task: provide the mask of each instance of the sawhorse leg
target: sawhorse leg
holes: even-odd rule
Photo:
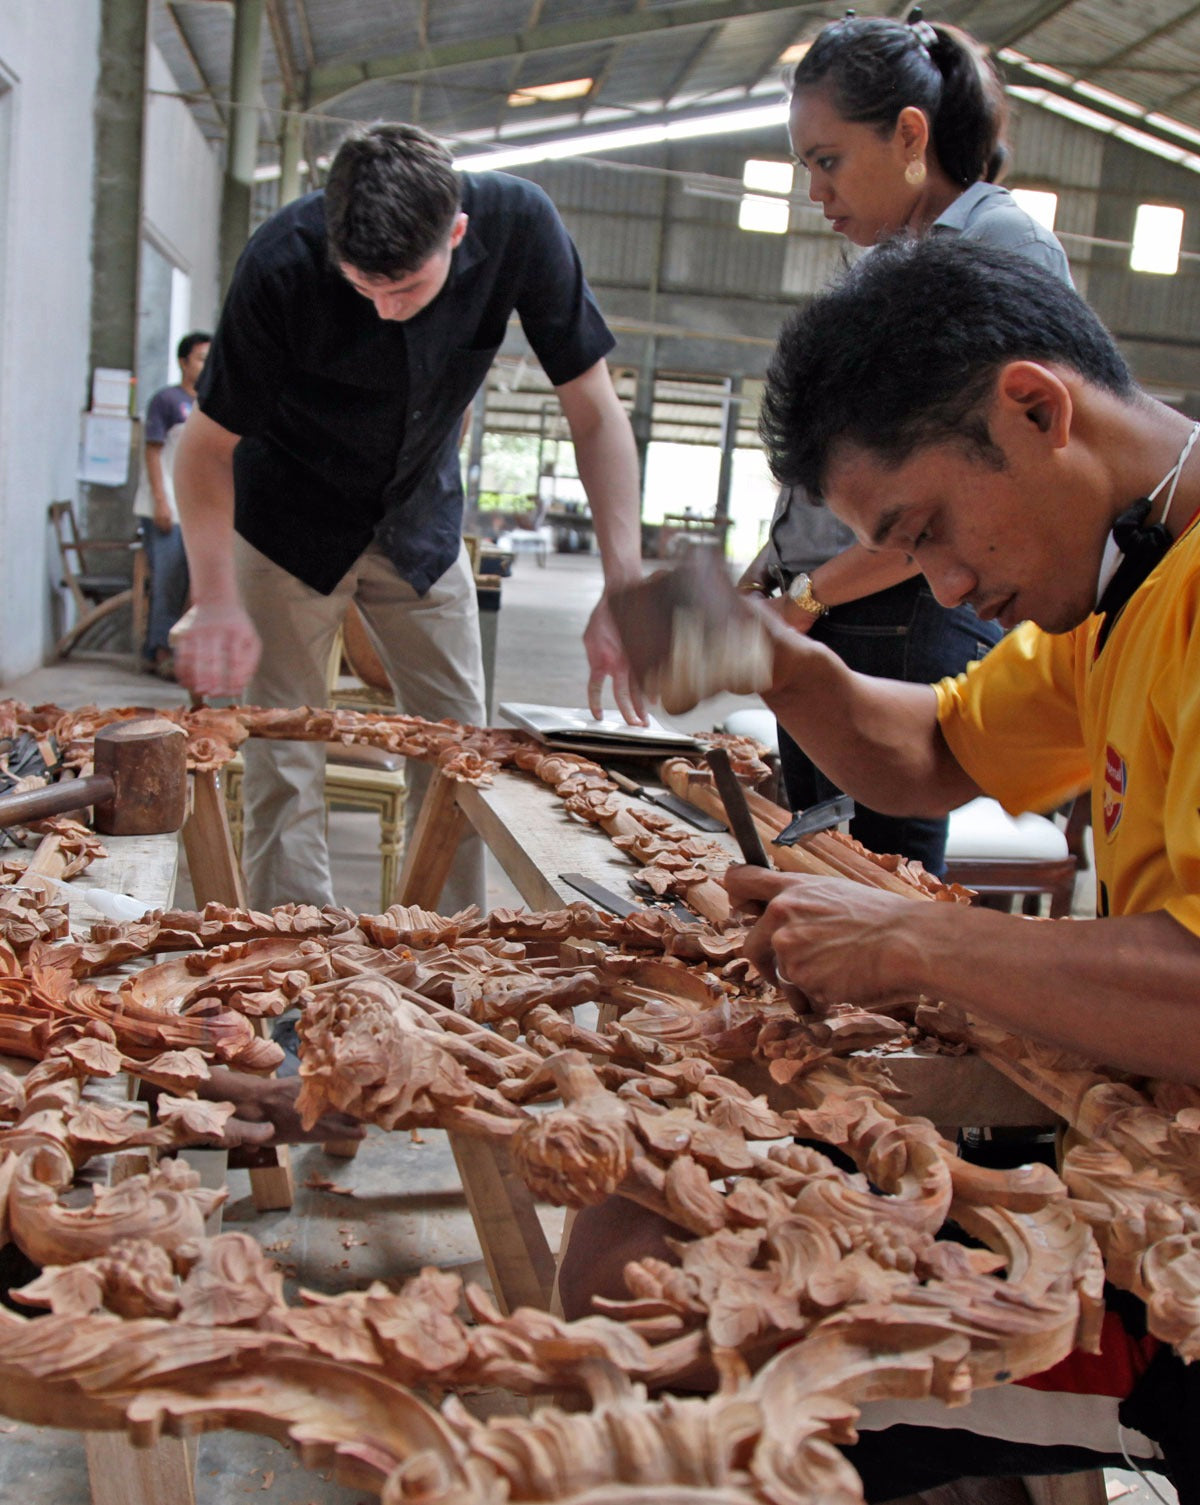
[[[481,1139],[450,1133],[449,1138],[497,1302],[506,1314],[523,1305],[548,1310],[554,1284],[555,1260],[547,1242],[530,1192],[513,1172],[505,1147]],[[460,785],[439,770],[431,778],[397,888],[395,902],[435,911],[459,841],[471,823],[456,799]]]
[[[436,909],[460,840],[470,825],[457,799],[459,783],[438,769],[430,779],[397,886],[394,902],[406,906],[412,905],[432,911]]]
[[[556,1261],[544,1235],[531,1192],[513,1172],[506,1147],[491,1141],[450,1133],[449,1138],[497,1303],[506,1315],[523,1306],[549,1311],[555,1281]]]
[[[193,773],[191,809],[182,831],[195,902],[200,910],[209,902],[217,902],[233,908],[247,908],[241,869],[233,847],[224,799],[215,772]],[[252,1199],[257,1211],[287,1209],[293,1205],[294,1191],[289,1149],[286,1145],[256,1149],[249,1170]],[[261,1032],[266,1033],[266,1021],[260,1021]]]
[[[150,1448],[135,1447],[122,1432],[86,1432],[85,1441],[92,1505],[195,1505],[195,1443],[181,1438],[162,1437]]]

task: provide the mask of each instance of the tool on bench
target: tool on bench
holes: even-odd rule
[[[625,898],[599,883],[579,873],[559,873],[559,880],[580,892],[594,904],[622,918],[648,912],[652,909],[665,909],[679,919],[692,924],[700,923],[699,917],[677,901],[658,901],[657,897],[644,881],[638,878],[630,879],[630,886],[656,900],[654,904],[641,904]]]
[[[94,774],[84,777],[64,780],[32,790],[0,796],[0,828],[94,806],[94,827],[101,834],[124,836],[170,833],[181,828],[187,809],[187,738],[182,728],[162,717],[116,722],[97,731],[94,741]]]
[[[847,795],[840,795],[811,806],[795,815],[791,822],[774,838],[772,844],[791,847],[806,836],[829,829],[855,816],[855,804],[853,798]]]
[[[719,832],[725,829],[724,824],[693,803],[667,790],[641,784],[627,774],[609,765],[605,770],[609,778],[623,790],[676,816],[702,831]]]
[[[559,880],[573,888],[595,904],[623,918],[643,911],[645,906],[624,898],[601,884],[579,873],[559,873]]]
[[[663,897],[656,892],[645,878],[638,876],[629,878],[629,886],[637,894],[647,899],[647,908],[664,910],[682,922],[690,924],[701,924],[701,918],[680,900]]]
[[[106,918],[120,922],[140,919],[146,914],[147,904],[128,895],[93,886],[81,887],[43,873],[43,880],[57,888],[66,899],[84,903]]]
[[[711,769],[728,816],[730,829],[738,844],[746,864],[767,868],[772,867],[749,809],[743,789],[734,772],[726,748],[713,746],[705,752],[705,760]]]

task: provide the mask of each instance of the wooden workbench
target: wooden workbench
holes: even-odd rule
[[[137,899],[152,909],[169,908],[173,902],[178,872],[179,844],[177,834],[134,837],[103,837],[108,856],[94,862],[77,877],[71,887],[77,889],[98,888]],[[103,917],[82,899],[74,897],[67,891],[68,911],[72,927],[86,926]]]
[[[561,873],[580,873],[633,903],[645,903],[628,885],[641,867],[617,848],[601,828],[571,816],[553,790],[532,775],[503,768],[490,786],[457,785],[457,800],[460,807],[531,909],[557,909],[586,900],[577,890],[560,880]],[[725,832],[705,837],[726,847],[733,861],[741,861],[734,838]],[[638,799],[618,793],[622,803],[638,806]]]
[[[531,909],[557,909],[584,897],[560,878],[562,872],[580,873],[622,897],[642,903],[628,885],[640,868],[598,827],[570,816],[553,790],[530,774],[503,768],[490,786],[451,785],[458,812],[476,829]],[[937,1055],[908,1050],[875,1057],[882,1060],[905,1095],[901,1105],[906,1113],[927,1116],[940,1126],[1046,1126],[1058,1121],[1043,1104],[977,1054]],[[780,1109],[795,1105],[794,1097],[769,1079],[765,1066],[745,1064],[734,1073],[738,1080]],[[741,860],[734,838],[726,833],[708,838],[727,847],[733,860]],[[410,853],[413,867],[421,866],[420,852]],[[627,803],[637,805],[635,797],[619,795]],[[426,892],[420,901],[436,908]]]

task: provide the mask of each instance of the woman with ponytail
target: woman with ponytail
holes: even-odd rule
[[[956,28],[928,23],[915,10],[906,21],[853,15],[824,27],[792,73],[789,130],[795,158],[809,173],[809,193],[835,231],[866,249],[896,235],[953,234],[1025,255],[1070,285],[1068,261],[1056,237],[1029,216],[997,181],[1008,157],[1004,137],[1008,113],[1001,80],[977,42]],[[780,609],[789,624],[823,642],[857,671],[915,682],[931,682],[960,671],[999,639],[999,627],[981,621],[967,604],[938,604],[914,562],[895,552],[872,554],[854,543],[849,530],[790,488],[782,492],[768,544],[742,577],[741,588],[768,592],[781,585]],[[860,805],[851,832],[875,852],[901,852],[937,874],[943,872],[947,821],[884,816]],[[780,729],[781,760],[791,807],[803,808],[838,792]],[[919,371],[920,351],[913,351],[914,377]]]

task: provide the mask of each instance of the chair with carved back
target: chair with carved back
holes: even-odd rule
[[[55,656],[65,659],[89,630],[128,606],[132,609],[134,651],[138,649],[145,634],[148,584],[148,572],[144,550],[138,542],[85,538],[80,531],[72,500],[51,502],[48,510],[58,549],[61,587],[70,593],[75,621],[55,644]],[[131,568],[125,571],[120,566],[131,558]]]

